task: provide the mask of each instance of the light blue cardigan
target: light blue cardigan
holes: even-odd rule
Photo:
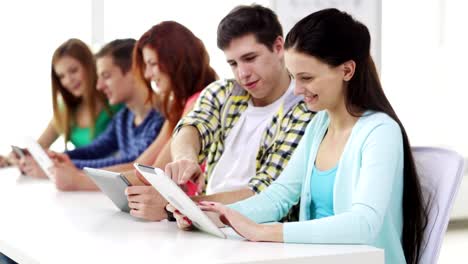
[[[368,111],[358,120],[353,129],[339,161],[333,192],[334,215],[326,218],[310,220],[310,179],[318,148],[329,125],[329,115],[324,111],[318,113],[309,124],[303,137],[286,167],[278,179],[263,192],[243,201],[229,206],[258,223],[278,221],[285,216],[291,207],[301,199],[299,222],[292,222],[283,224],[283,234],[284,242],[291,243],[350,244],[366,244],[385,249],[385,263],[405,263],[401,240],[403,220],[402,213],[403,171],[403,144],[401,131],[398,124],[386,114]]]

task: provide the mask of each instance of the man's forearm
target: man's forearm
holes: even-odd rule
[[[192,200],[197,201],[210,201],[219,202],[225,204],[229,204],[246,199],[254,195],[255,193],[250,189],[246,188],[239,190],[235,191],[216,193],[218,194],[206,195],[196,196],[192,197]]]
[[[182,159],[188,159],[198,161],[198,155],[200,151],[201,146],[201,142],[199,132],[195,127],[191,126],[186,126],[181,128],[177,134],[173,138],[171,144],[171,150],[172,160],[175,161]]]
[[[60,179],[56,179],[56,185],[59,190],[66,191],[98,191],[100,190],[97,186],[84,172],[85,171],[79,171],[70,175],[61,175]]]
[[[78,186],[76,186],[77,189],[75,190],[92,191],[100,191],[100,190],[94,182],[95,181],[93,181],[83,173],[81,173],[79,182]]]
[[[133,169],[133,162],[128,162],[130,163],[125,163],[113,165],[108,167],[102,168],[104,170],[116,172],[119,172],[131,170]]]
[[[129,181],[132,186],[137,186],[148,185],[145,183],[137,176],[136,171],[136,170],[132,169],[134,170],[129,170],[122,172],[121,172],[125,178]]]

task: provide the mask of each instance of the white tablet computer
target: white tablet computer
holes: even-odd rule
[[[120,173],[113,172],[104,170],[85,167],[83,169],[87,176],[91,178],[94,182],[111,200],[121,211],[126,212],[130,211],[127,198],[125,194],[125,189],[129,186],[131,186],[130,182]]]
[[[16,154],[18,158],[24,158],[26,154],[24,149],[21,148],[17,146],[13,145],[11,145],[11,147],[12,151]]]
[[[160,169],[135,163],[134,166],[143,176],[164,198],[183,214],[189,218],[194,226],[200,230],[221,238],[226,238],[226,236],[211,220],[186,194],[179,186],[175,183]]]
[[[34,139],[30,138],[25,138],[27,149],[33,158],[34,158],[41,168],[49,178],[53,181],[55,181],[55,179],[53,175],[49,172],[49,168],[53,166],[53,162],[52,161],[43,149]]]

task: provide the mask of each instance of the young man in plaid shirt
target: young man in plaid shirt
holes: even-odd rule
[[[173,161],[166,166],[165,171],[177,183],[182,185],[190,181],[198,183],[199,193],[206,190],[206,195],[196,196],[193,200],[210,200],[228,204],[245,199],[263,190],[277,178],[287,163],[303,134],[306,126],[313,116],[300,97],[294,95],[295,82],[291,78],[285,66],[282,28],[275,13],[270,9],[258,5],[240,6],[231,11],[218,25],[218,47],[222,49],[236,79],[213,82],[203,91],[192,112],[182,119],[175,129],[171,145]],[[132,215],[150,220],[160,220],[168,217],[162,206],[167,203],[150,187],[130,187],[127,192]],[[199,164],[206,162],[206,172],[201,171]]]

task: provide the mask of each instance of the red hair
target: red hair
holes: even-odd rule
[[[162,114],[169,120],[170,124],[174,127],[182,115],[185,103],[189,97],[205,88],[209,84],[218,79],[216,72],[210,67],[210,59],[206,49],[202,41],[193,34],[189,29],[178,23],[173,21],[165,21],[154,26],[140,37],[136,45],[134,52],[134,69],[136,74],[140,80],[145,81],[150,92],[150,98],[152,93],[150,88],[149,81],[144,79],[145,65],[143,59],[142,52],[143,48],[151,48],[158,56],[158,62],[161,72],[165,73],[169,76],[172,93],[166,94],[162,94],[156,98],[158,107]]]

